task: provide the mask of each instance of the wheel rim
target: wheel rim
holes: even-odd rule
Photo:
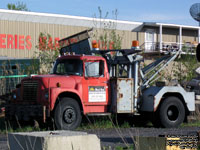
[[[179,115],[179,111],[177,107],[175,106],[170,106],[167,110],[167,115],[169,120],[173,121],[177,120],[177,119]]]
[[[66,109],[63,114],[63,118],[66,123],[68,124],[72,124],[76,119],[76,113],[74,109],[75,108],[69,107],[67,108]]]

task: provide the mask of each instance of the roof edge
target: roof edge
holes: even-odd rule
[[[40,16],[54,17],[65,18],[69,18],[82,20],[95,21],[93,20],[98,21],[102,21],[102,19],[96,18],[87,17],[79,16],[68,15],[60,14],[46,13],[34,12],[24,11],[12,10],[0,9],[0,12],[7,13],[19,14],[24,15]],[[128,24],[134,24],[141,25],[143,22],[126,21],[121,20],[107,19],[103,19],[103,21],[108,22],[114,22]]]

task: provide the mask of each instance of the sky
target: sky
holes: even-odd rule
[[[107,18],[111,19],[115,19],[117,17],[118,20],[132,21],[139,22],[152,22],[165,23],[185,25],[199,26],[198,22],[193,19],[190,15],[189,10],[192,4],[196,3],[200,3],[200,0],[136,0],[79,0],[0,0],[0,9],[7,9],[7,4],[12,3],[16,4],[19,1],[25,3],[30,11],[35,12],[49,13],[69,15],[77,16],[92,17],[96,16],[98,19],[100,14],[98,8],[99,6],[102,11],[102,15],[104,18],[107,12],[108,12]],[[117,9],[117,15],[114,15],[112,14]]]

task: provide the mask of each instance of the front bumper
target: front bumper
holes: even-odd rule
[[[46,106],[36,105],[24,105],[14,104],[10,104],[5,106],[5,115],[6,119],[10,120],[15,119],[19,120],[28,121],[32,119],[36,119],[43,120],[43,122],[46,122],[46,119],[51,116],[50,115],[48,108]]]

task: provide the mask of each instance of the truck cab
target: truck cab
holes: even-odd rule
[[[70,55],[68,56],[64,56],[57,59],[53,69],[53,75],[58,76],[63,79],[59,80],[61,81],[53,80],[49,82],[53,84],[51,84],[50,87],[55,87],[55,88],[51,90],[52,95],[51,102],[51,107],[53,110],[55,102],[57,98],[58,97],[66,92],[70,92],[70,91],[78,96],[82,105],[83,113],[86,114],[91,112],[95,113],[96,112],[107,112],[107,106],[109,103],[109,95],[108,91],[109,81],[109,75],[107,66],[106,61],[105,59],[99,56],[75,55],[76,56]],[[56,85],[60,85],[60,86],[56,88]],[[68,80],[70,81],[66,81],[66,77]],[[56,91],[59,89],[58,93]],[[61,91],[62,88],[62,93]]]
[[[26,78],[22,80],[21,85],[16,91],[14,97],[15,97],[6,108],[6,117],[10,118],[14,116],[21,120],[29,120],[35,117],[41,117],[45,120],[50,117],[54,117],[54,115],[61,115],[63,119],[61,124],[55,118],[57,125],[62,129],[61,125],[65,121],[67,125],[67,120],[73,120],[73,116],[74,118],[78,112],[80,113],[79,118],[82,114],[95,113],[103,113],[108,112],[108,105],[110,104],[108,88],[109,84],[109,76],[108,69],[106,61],[103,57],[98,56],[76,55],[68,55],[66,56],[62,56],[57,59],[52,70],[51,74],[45,75],[37,75]],[[64,102],[67,97],[73,105],[69,108],[61,108],[64,106]],[[60,114],[60,111],[63,111],[63,114]]]

